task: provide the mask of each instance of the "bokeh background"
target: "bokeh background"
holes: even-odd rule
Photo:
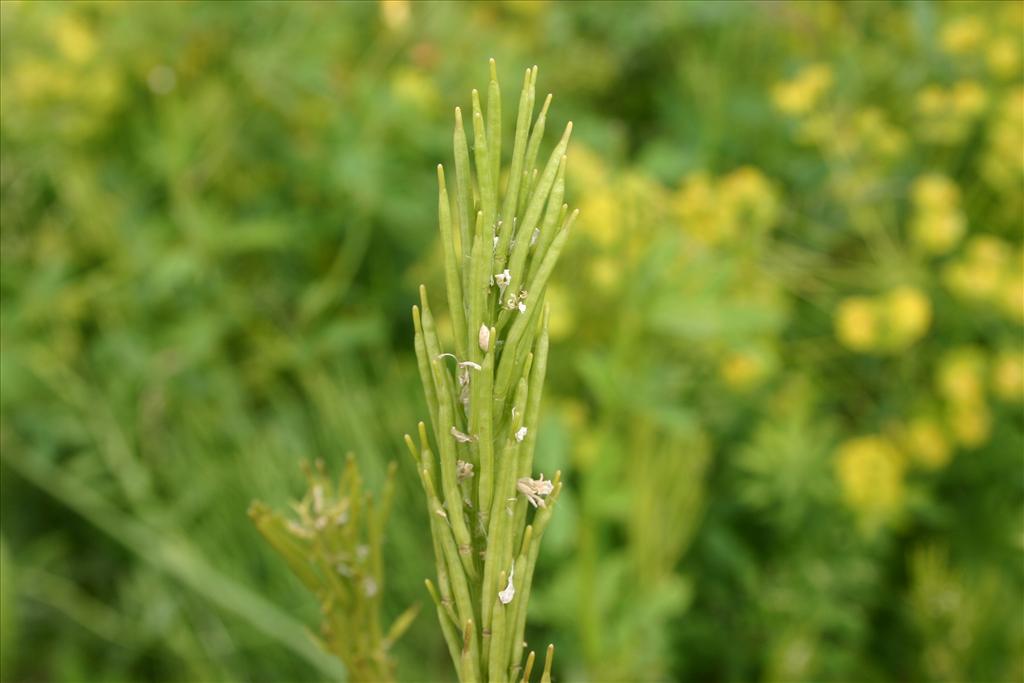
[[[390,460],[399,461],[399,496],[389,532],[387,616],[427,599],[421,581],[434,570],[419,489],[400,439],[426,414],[414,364],[409,310],[420,282],[443,292],[433,164],[450,160],[452,108],[487,81],[487,57],[497,58],[509,118],[524,67],[540,65],[540,92],[555,92],[549,129],[575,121],[567,197],[583,211],[552,292],[554,341],[537,462],[546,474],[560,467],[568,480],[537,569],[528,636],[534,647],[554,641],[559,681],[1021,681],[1024,677],[1024,82],[1021,77],[1024,6],[1020,2],[395,3],[1,3],[0,45],[2,474],[0,672],[4,681],[304,681],[337,679],[337,667],[311,647],[303,629],[317,624],[316,604],[251,528],[245,512],[254,497],[282,508],[304,490],[298,461],[319,456],[336,467],[353,450],[373,486]],[[444,680],[451,669],[431,612],[425,609],[396,650],[404,680]]]

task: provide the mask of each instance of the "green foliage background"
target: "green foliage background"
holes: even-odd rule
[[[433,563],[420,494],[400,439],[425,415],[413,357],[409,309],[420,281],[442,292],[433,165],[450,157],[451,110],[486,80],[486,58],[496,57],[508,99],[526,65],[539,64],[541,90],[555,92],[549,129],[575,121],[568,196],[583,211],[551,300],[553,344],[537,466],[567,481],[538,565],[527,637],[535,648],[554,641],[559,680],[1022,680],[1024,676],[1024,323],[1022,5],[1018,3],[280,3],[2,3],[0,7],[0,314],[0,512],[0,677],[4,680],[329,680],[339,671],[303,634],[317,620],[315,605],[250,526],[244,510],[255,497],[281,508],[303,490],[298,460],[320,456],[336,467],[354,450],[372,486],[399,460],[398,493],[388,544],[388,618],[420,600]],[[449,675],[445,648],[426,609],[397,649],[404,680],[440,680]]]

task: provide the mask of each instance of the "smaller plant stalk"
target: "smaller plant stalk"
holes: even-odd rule
[[[491,59],[485,114],[477,90],[472,91],[472,161],[461,109],[455,108],[454,153],[455,181],[450,195],[443,166],[438,165],[438,213],[445,268],[445,286],[453,331],[453,353],[443,352],[425,287],[420,286],[420,306],[413,306],[414,345],[433,432],[431,440],[425,423],[418,423],[418,440],[404,437],[425,492],[436,562],[436,582],[425,581],[460,681],[528,681],[536,658],[532,650],[524,659],[526,608],[541,541],[562,487],[560,472],[550,480],[533,477],[533,461],[549,344],[545,290],[578,212],[563,204],[570,122],[542,168],[535,168],[551,99],[549,94],[532,126],[538,67],[526,70],[520,97],[510,163],[501,193],[501,101],[495,63]],[[541,681],[549,681],[554,647],[548,647]]]
[[[314,467],[302,464],[310,484],[305,498],[292,505],[297,519],[287,519],[257,500],[250,506],[249,515],[259,532],[285,560],[294,574],[318,598],[323,616],[319,641],[322,647],[342,660],[347,669],[349,680],[356,682],[377,683],[394,680],[394,666],[389,655],[390,647],[411,624],[418,611],[418,606],[413,606],[397,618],[385,633],[382,628],[380,616],[383,588],[382,549],[385,526],[394,489],[395,465],[391,465],[378,503],[363,488],[363,481],[354,457],[349,455],[340,479],[335,486],[327,476],[323,462],[318,460]]]

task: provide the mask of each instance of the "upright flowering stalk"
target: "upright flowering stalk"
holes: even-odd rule
[[[405,611],[385,632],[381,618],[381,598],[384,586],[382,551],[386,524],[393,492],[394,462],[390,468],[382,493],[376,502],[366,489],[354,457],[349,455],[340,479],[336,483],[328,477],[323,461],[317,461],[314,467],[304,466],[309,483],[308,494],[299,502],[293,504],[294,518],[289,519],[257,501],[250,506],[249,515],[258,530],[287,563],[292,571],[319,600],[322,616],[319,644],[345,663],[349,680],[355,683],[385,683],[394,680],[394,666],[390,654],[390,647],[412,622],[418,610],[415,606]]]
[[[501,183],[502,144],[500,91],[493,59],[484,113],[477,90],[472,91],[473,162],[460,108],[455,109],[454,150],[455,181],[450,193],[442,165],[438,166],[440,228],[445,264],[445,283],[454,336],[452,352],[442,350],[424,287],[420,287],[421,306],[412,308],[417,359],[432,424],[433,447],[424,423],[419,423],[419,444],[406,434],[405,440],[418,468],[427,501],[436,560],[437,583],[426,582],[460,681],[528,681],[535,653],[523,660],[526,607],[539,545],[561,488],[559,472],[550,480],[533,474],[533,458],[548,348],[548,312],[544,303],[545,288],[578,212],[563,204],[566,151],[572,127],[570,122],[543,167],[536,166],[551,95],[546,97],[537,119],[533,120],[537,67],[526,69],[507,178]],[[549,681],[553,646],[549,646],[542,681]]]

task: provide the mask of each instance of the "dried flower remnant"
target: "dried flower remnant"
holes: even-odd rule
[[[539,479],[534,480],[528,477],[520,478],[517,482],[517,488],[527,499],[533,507],[545,507],[544,498],[553,492],[553,482],[549,480],[545,480],[542,473]]]
[[[450,431],[451,435],[460,443],[469,443],[477,439],[471,435],[465,434],[453,426]]]
[[[508,578],[507,585],[498,595],[500,602],[505,605],[509,604],[515,596],[514,577],[515,564],[513,563]]]

